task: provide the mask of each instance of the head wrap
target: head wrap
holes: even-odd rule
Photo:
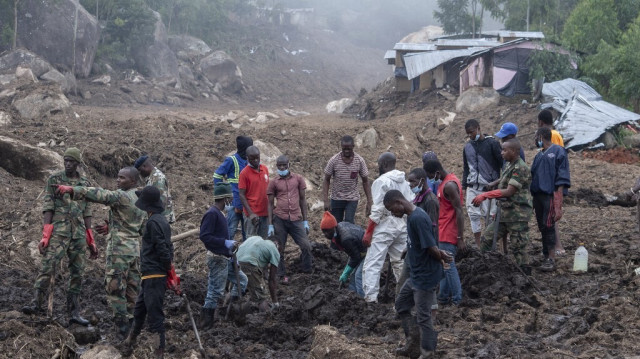
[[[149,157],[148,155],[144,155],[140,157],[134,162],[134,167],[137,169],[144,164]]]
[[[80,163],[82,162],[82,160],[81,153],[79,149],[75,147],[69,147],[65,152],[63,157],[69,157]]]
[[[239,154],[241,158],[245,159],[247,158],[246,153],[246,149],[249,147],[253,145],[253,141],[251,137],[245,136],[237,136],[236,140],[237,148],[237,153]]]
[[[321,223],[321,228],[322,230],[335,228],[337,226],[337,222],[335,218],[329,211],[325,211],[322,218]]]
[[[426,151],[422,156],[422,158],[423,166],[427,161],[432,160],[438,160],[436,153],[432,151]]]

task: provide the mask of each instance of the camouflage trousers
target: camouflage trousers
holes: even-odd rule
[[[53,235],[50,239],[49,244],[43,257],[41,263],[41,268],[34,284],[34,288],[46,291],[50,284],[50,279],[54,272],[65,255],[68,257],[69,278],[68,289],[68,294],[80,294],[82,285],[82,276],[84,271],[85,261],[86,242],[85,238],[77,239],[71,239],[67,237]]]
[[[141,281],[140,262],[140,258],[136,256],[108,255],[106,259],[106,264],[105,287],[107,295],[107,300],[113,314],[114,318],[124,318],[129,319],[133,318],[133,312]]]
[[[529,241],[528,232],[529,230],[527,222],[500,222],[498,227],[497,246],[500,242],[508,233],[510,235],[509,246],[510,251],[515,258],[516,263],[520,266],[527,265],[529,264],[528,255],[526,251],[526,248]],[[486,251],[490,250],[493,242],[494,232],[496,225],[495,221],[486,227],[482,234],[482,242],[481,247],[482,251]]]

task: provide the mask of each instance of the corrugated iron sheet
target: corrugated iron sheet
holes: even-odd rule
[[[432,51],[437,49],[436,45],[433,43],[396,43],[393,49],[393,50],[414,51]]]
[[[602,100],[602,96],[595,90],[585,82],[570,78],[550,83],[546,83],[543,85],[542,94],[546,100],[552,100],[556,98],[567,99],[571,97],[576,92],[580,93],[583,97],[589,101]]]
[[[407,76],[409,80],[419,76],[424,73],[435,68],[440,65],[456,58],[467,57],[479,51],[483,50],[483,48],[475,47],[474,48],[455,50],[442,50],[411,54],[404,55],[403,58],[407,71]]]
[[[388,50],[385,52],[384,59],[395,59],[396,55],[396,51],[394,50]]]
[[[438,39],[435,45],[442,46],[456,46],[477,47],[492,47],[502,44],[494,39]]]
[[[485,35],[496,35],[501,37],[516,38],[541,39],[546,38],[542,32],[528,31],[530,32],[524,31],[519,31],[499,30],[494,31],[483,31],[482,34]]]

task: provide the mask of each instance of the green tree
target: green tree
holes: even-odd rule
[[[544,78],[546,83],[560,80],[567,78],[572,78],[576,76],[576,70],[572,67],[572,62],[577,62],[577,57],[570,55],[548,50],[547,47],[553,45],[541,43],[541,47],[544,49],[539,51],[534,51],[528,60],[528,64],[530,71],[530,79],[539,79]]]
[[[582,0],[571,13],[565,24],[563,35],[563,42],[570,48],[584,53],[591,54],[596,52],[601,40],[612,45],[616,43],[620,32],[615,4],[613,0]]]
[[[437,1],[439,9],[434,11],[434,17],[442,26],[445,33],[453,34],[458,33],[469,33],[474,32],[474,24],[481,24],[481,19],[471,14],[469,9],[471,5],[475,5],[473,9],[477,9],[477,1],[474,1],[474,4],[470,4],[469,0],[439,0]]]
[[[615,6],[617,11],[617,15],[619,27],[622,31],[626,30],[627,26],[633,22],[636,17],[640,15],[640,0],[615,0]]]

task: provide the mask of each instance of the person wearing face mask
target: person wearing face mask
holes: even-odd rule
[[[246,152],[247,148],[253,145],[253,141],[251,137],[243,136],[236,137],[237,152],[231,156],[227,157],[221,165],[216,170],[213,176],[213,180],[214,186],[221,183],[225,180],[231,184],[233,195],[233,200],[231,204],[233,208],[226,208],[229,235],[229,239],[233,240],[237,231],[239,222],[241,226],[242,241],[246,240],[246,234],[244,228],[243,205],[239,195],[238,182],[240,172],[247,166],[247,156]]]
[[[562,206],[563,198],[571,184],[568,157],[564,148],[551,142],[552,137],[551,130],[545,126],[536,131],[536,144],[541,150],[536,154],[531,167],[532,182],[530,188],[533,198],[533,206],[538,226],[542,236],[544,261],[540,268],[544,271],[555,271],[555,254],[556,237],[555,224],[563,215]]]
[[[249,146],[246,151],[248,164],[240,173],[238,185],[240,198],[242,203],[245,216],[245,231],[247,236],[259,236],[265,239],[268,237],[268,204],[267,189],[269,182],[269,173],[267,167],[260,163],[260,150],[254,146]]]
[[[234,249],[238,246],[238,242],[229,239],[227,221],[221,210],[229,207],[233,198],[231,185],[227,183],[220,183],[214,186],[214,205],[210,207],[204,215],[201,221],[199,238],[207,249],[206,259],[209,270],[207,291],[200,321],[201,329],[206,330],[212,327],[217,318],[218,308],[218,301],[223,295],[227,279],[236,286],[231,291],[232,296],[238,296],[235,272],[231,257]],[[246,290],[247,284],[247,277],[243,272],[239,271],[240,290]]]
[[[292,173],[289,168],[289,159],[285,154],[277,158],[276,163],[278,176],[270,181],[267,188],[268,204],[268,237],[274,236],[279,244],[280,258],[278,269],[278,275],[282,284],[288,284],[289,279],[286,275],[284,252],[287,237],[289,234],[301,250],[300,259],[302,273],[312,273],[312,261],[311,246],[308,238],[309,226],[307,219],[307,208],[305,192],[306,186],[304,178],[298,174]]]
[[[489,190],[488,185],[499,178],[501,169],[504,161],[501,154],[501,145],[493,137],[482,134],[479,122],[474,119],[470,119],[465,124],[465,130],[469,140],[465,145],[463,151],[463,167],[462,188],[466,193],[466,199],[465,203],[476,245],[480,247],[481,242],[482,222],[485,218],[490,205],[489,201],[483,202],[481,206],[477,207],[472,204],[473,198],[482,193]],[[491,206],[491,215],[495,214],[497,206]]]
[[[426,151],[422,156],[423,169],[426,162],[430,160],[438,160],[436,153],[432,151]],[[438,180],[434,180],[427,178],[426,177],[427,185],[431,189],[434,194],[438,192],[437,191],[438,187],[441,182]]]

